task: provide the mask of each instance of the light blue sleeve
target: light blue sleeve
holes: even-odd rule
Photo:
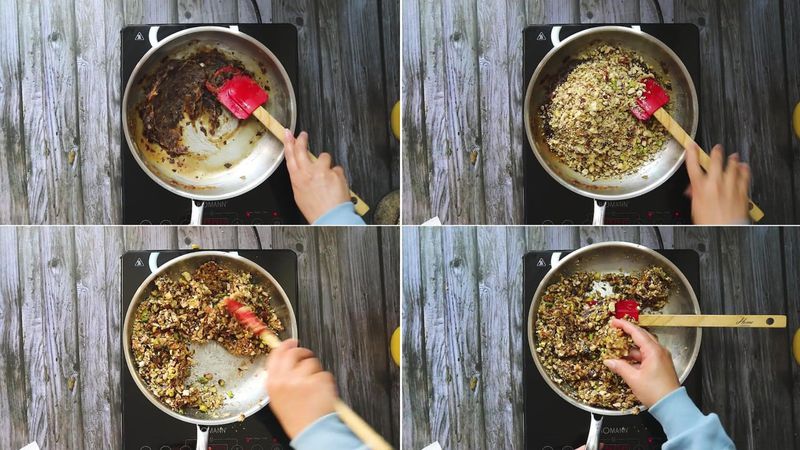
[[[356,437],[345,425],[339,418],[336,413],[331,413],[320,418],[307,427],[297,436],[290,443],[295,450],[317,450],[321,449],[342,450],[368,450],[367,446]]]
[[[658,421],[664,430],[668,440],[663,447],[664,450],[692,450],[697,449],[718,450],[726,450],[735,449],[735,445],[725,432],[716,414],[703,415],[689,397],[684,387],[680,387],[663,398],[650,408],[650,412]]]
[[[314,222],[313,225],[365,225],[365,223],[359,215],[355,213],[354,205],[350,202],[345,202],[338,205],[330,210]]]

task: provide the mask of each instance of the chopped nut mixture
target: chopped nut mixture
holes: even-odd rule
[[[635,171],[652,158],[662,149],[668,138],[667,131],[656,121],[640,122],[630,111],[644,91],[643,79],[654,78],[669,91],[671,81],[659,79],[652,68],[638,54],[606,44],[589,50],[580,55],[564,79],[555,87],[548,102],[541,108],[540,115],[546,140],[551,150],[569,167],[593,180],[604,178],[617,178]]]
[[[149,142],[160,145],[173,159],[190,151],[183,142],[182,124],[187,118],[198,125],[202,134],[215,135],[224,108],[215,95],[207,90],[205,84],[219,68],[230,66],[234,66],[250,78],[255,76],[231,56],[215,48],[199,50],[188,57],[164,59],[161,63],[160,70],[142,79],[147,95],[136,107],[144,126],[143,135]],[[208,117],[209,130],[197,121],[201,117]],[[222,84],[220,80],[214,79],[216,85]]]
[[[544,368],[553,381],[567,394],[578,401],[592,406],[609,409],[627,410],[638,406],[638,401],[621,378],[612,372],[601,362],[605,359],[615,359],[627,356],[629,348],[634,345],[632,339],[622,331],[609,325],[616,301],[634,298],[644,310],[656,311],[664,308],[672,288],[672,280],[661,268],[653,266],[641,271],[629,274],[613,273],[577,272],[547,287],[538,309],[538,317],[535,326],[537,352]]]
[[[193,363],[190,344],[216,341],[232,354],[252,357],[269,352],[269,348],[238,323],[219,303],[223,298],[230,297],[252,308],[271,330],[279,334],[284,328],[270,304],[271,299],[277,294],[271,286],[256,285],[248,272],[233,272],[210,260],[191,273],[185,272],[176,280],[163,275],[155,280],[156,288],[135,310],[131,347],[139,375],[147,385],[154,396],[174,410],[181,412],[185,407],[196,408],[203,412],[211,412],[222,406],[226,395],[224,379],[214,380],[214,373],[206,373],[194,380],[188,380]],[[233,398],[233,392],[227,391],[227,398]]]

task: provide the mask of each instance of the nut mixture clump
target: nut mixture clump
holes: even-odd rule
[[[236,321],[220,304],[221,299],[230,297],[250,307],[274,333],[285,330],[269,302],[277,293],[273,287],[253,283],[250,273],[233,271],[219,265],[214,261],[209,261],[190,273],[184,271],[177,280],[164,275],[155,280],[156,289],[135,309],[131,348],[138,373],[153,395],[174,410],[180,412],[185,408],[196,408],[203,412],[212,412],[220,407],[226,397],[232,397],[232,391],[225,391],[225,379],[214,379],[214,373],[207,373],[190,380],[193,352],[189,345],[216,341],[233,355],[253,357],[270,352],[269,348]]]
[[[610,325],[616,302],[625,299],[635,299],[643,310],[657,311],[665,306],[673,285],[672,280],[661,267],[652,266],[637,273],[615,273],[577,272],[547,287],[538,309],[538,317],[535,325],[536,349],[542,364],[550,377],[563,391],[576,400],[600,408],[626,410],[636,407],[639,403],[629,388],[620,377],[612,372],[601,362],[605,359],[617,359],[628,355],[629,349],[634,345],[632,339],[621,330]]]
[[[659,79],[650,65],[635,53],[606,44],[580,54],[569,71],[551,93],[549,101],[541,107],[540,116],[546,141],[551,150],[569,167],[592,180],[607,178],[617,178],[637,170],[661,150],[668,138],[667,131],[656,121],[640,122],[630,111],[644,91],[644,79],[654,78],[667,90],[672,89],[669,79]]]
[[[172,162],[182,155],[189,153],[189,149],[183,139],[183,128],[187,120],[195,125],[204,135],[214,135],[221,123],[220,118],[226,110],[213,93],[207,90],[206,81],[210,81],[219,86],[224,80],[212,78],[218,69],[228,66],[234,67],[250,78],[254,78],[254,74],[246,69],[243,64],[232,56],[215,48],[203,48],[187,57],[163,59],[158,71],[142,78],[141,82],[146,90],[146,96],[136,107],[143,124],[143,135],[150,143],[159,145],[169,156]],[[201,123],[200,118],[205,118],[208,129]],[[264,88],[269,91],[269,85]]]

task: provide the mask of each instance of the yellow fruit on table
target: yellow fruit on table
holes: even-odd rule
[[[390,343],[391,355],[395,363],[399,366],[400,364],[400,329],[398,326],[393,333],[391,339]]]
[[[795,332],[793,340],[793,351],[795,360],[799,365],[800,363],[800,329],[799,329]]]
[[[797,137],[800,138],[800,101],[796,106],[793,113],[793,123],[794,131]]]
[[[392,131],[396,138],[400,139],[400,102],[398,101],[394,106],[391,113],[391,123]]]

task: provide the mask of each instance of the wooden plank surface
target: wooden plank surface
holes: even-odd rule
[[[335,163],[342,166],[350,178],[350,187],[374,208],[382,197],[397,188],[392,179],[392,159],[390,147],[389,118],[384,81],[384,67],[381,58],[377,58],[381,42],[381,20],[378,9],[378,2],[371,0],[351,0],[339,2],[314,2],[317,11],[320,63],[318,73],[322,96],[311,99],[322,112],[323,135],[311,137],[310,144],[316,153],[326,151],[333,155]],[[396,35],[388,44],[400,47]],[[393,57],[398,53],[387,53],[386,56]],[[393,71],[400,67],[395,63]]]
[[[130,2],[124,2],[125,24],[160,24],[174,22],[178,22],[177,0],[141,0]]]
[[[48,192],[44,187],[46,175],[44,167],[48,151],[44,133],[45,125],[44,114],[42,54],[42,39],[37,20],[40,14],[40,2],[17,2],[17,15],[19,19],[18,34],[28,36],[39,36],[39,39],[19,39],[21,97],[16,108],[12,105],[4,109],[18,109],[21,113],[21,123],[24,146],[22,150],[26,156],[24,168],[17,163],[11,170],[17,171],[20,180],[24,180],[28,217],[12,217],[10,223],[46,223],[49,219],[49,203],[55,204],[55,200],[48,198]],[[5,16],[5,23],[17,19],[17,16]]]
[[[28,443],[30,425],[26,413],[30,392],[27,386],[27,376],[25,370],[21,315],[17,313],[22,309],[22,281],[20,277],[21,271],[17,264],[18,230],[10,228],[0,234],[0,264],[5,270],[0,271],[0,298],[4,299],[3,306],[0,310],[0,340],[3,344],[0,350],[0,372],[4,381],[0,390],[0,417],[8,418],[3,425],[0,435],[0,447],[12,449],[20,448]]]
[[[122,445],[120,377],[123,369],[120,362],[120,255],[129,250],[178,249],[196,244],[205,249],[238,247],[239,231],[253,233],[252,228],[237,229],[221,227],[183,228],[165,227],[0,227],[0,292],[4,301],[0,313],[0,356],[0,371],[4,378],[0,403],[0,447],[14,449],[35,440],[44,448],[118,448]],[[361,228],[258,227],[258,233],[265,248],[288,248],[298,254],[300,342],[316,351],[326,368],[335,374],[341,396],[395,446],[399,445],[399,370],[393,369],[388,345],[389,331],[399,324],[399,228]]]
[[[497,229],[481,227],[477,229],[476,241],[473,245],[477,251],[478,266],[476,271],[478,287],[477,304],[479,311],[479,344],[481,360],[480,368],[480,382],[475,388],[481,392],[485,433],[472,433],[483,438],[482,448],[512,448],[522,446],[521,436],[514,433],[515,418],[519,418],[517,412],[521,410],[521,365],[515,367],[513,363],[521,361],[514,357],[517,348],[521,348],[520,333],[513,332],[522,322],[517,322],[523,315],[521,302],[515,301],[521,297],[520,292],[522,285],[521,267],[525,246],[517,244],[524,241],[524,230],[519,228],[507,228]]]
[[[403,305],[401,312],[402,348],[402,378],[404,387],[401,400],[403,413],[402,440],[406,448],[421,449],[433,441],[431,432],[432,428],[428,406],[435,374],[426,372],[428,359],[426,350],[425,305],[426,291],[422,290],[428,287],[428,280],[423,274],[421,243],[420,235],[425,229],[417,227],[405,227],[402,235],[403,275],[402,291]],[[435,266],[426,260],[426,268]],[[440,436],[437,429],[436,437]]]
[[[729,407],[719,415],[739,448],[756,448],[762,445],[765,436],[769,436],[770,445],[776,448],[791,448],[795,443],[790,420],[793,416],[791,385],[780,385],[780,380],[790,380],[791,371],[787,361],[790,351],[786,337],[789,332],[769,333],[762,330],[734,329],[727,333],[725,345],[720,351],[726,355],[727,392],[747,392],[748,395],[739,395],[729,398]],[[786,293],[781,266],[786,264],[797,269],[798,260],[781,262],[776,256],[782,254],[779,229],[759,227],[755,229],[728,229],[719,233],[722,258],[721,282],[725,313],[786,313]],[[798,230],[788,227],[783,234],[796,234]],[[775,401],[782,398],[786,401]],[[706,334],[714,333],[710,330]]]
[[[0,146],[3,150],[3,160],[0,164],[0,205],[5,205],[0,210],[0,223],[12,223],[16,220],[26,224],[29,219],[25,175],[27,171],[27,156],[24,150],[23,114],[20,107],[22,95],[21,82],[22,75],[21,66],[21,55],[19,41],[19,27],[17,19],[17,0],[0,1],[0,21],[3,25],[0,29],[0,100]]]
[[[256,12],[254,9],[250,0],[238,0],[238,21],[242,23],[257,23]],[[262,23],[268,23],[272,22],[272,0],[257,0]]]
[[[392,335],[400,326],[400,278],[392,274],[400,274],[400,240],[395,237],[397,232],[393,227],[379,230],[382,257],[381,264],[381,277],[383,286],[385,335],[385,348],[390,348]],[[392,383],[390,392],[391,430],[391,437],[393,442],[400,442],[400,389],[401,385],[399,364],[392,358],[387,358],[388,364],[388,376]]]
[[[800,261],[800,236],[796,233],[782,233],[782,245],[785,249],[786,255],[784,259],[783,271],[786,282],[787,302],[789,341],[791,345],[794,334],[800,332],[800,301],[798,301],[796,293],[800,292],[800,273],[795,266],[789,265],[784,261]],[[794,430],[794,448],[800,448],[800,412],[800,395],[795,394],[792,399],[794,418],[792,429]],[[800,361],[789,361],[791,374],[790,383],[794,393],[800,393]]]
[[[338,228],[327,228],[317,232],[319,260],[320,312],[325,319],[316,330],[323,338],[322,346],[326,349],[325,367],[336,374],[340,396],[378,432],[387,437],[392,436],[391,383],[388,372],[389,346],[385,337],[386,329],[384,305],[381,299],[384,294],[381,279],[381,259],[377,231],[364,227],[349,229],[345,232]]]
[[[800,42],[800,6],[799,2],[784,1],[781,17],[784,34],[784,48],[787,63],[786,68],[787,90],[786,94],[790,111],[800,104],[800,72],[796,69],[800,56],[800,46],[795,44]],[[800,135],[794,134],[790,137],[791,143],[792,165],[794,184],[795,213],[800,216],[800,184],[795,180],[800,180]],[[800,134],[800,129],[795,132]]]
[[[78,86],[76,61],[72,49],[76,44],[74,6],[68,2],[43,2],[41,6],[37,35],[41,37],[42,53],[43,117],[45,146],[38,162],[44,174],[41,187],[48,195],[47,212],[43,222],[48,224],[83,223],[84,211],[81,177],[81,164],[76,164],[82,154],[78,132],[79,127],[77,106]],[[24,105],[23,97],[23,113],[29,110]],[[92,87],[84,86],[87,90]]]
[[[480,152],[469,160],[480,169],[484,182],[484,203],[491,206],[486,209],[485,223],[516,223],[522,220],[522,211],[516,206],[522,202],[522,161],[520,157],[508,157],[512,154],[521,156],[519,152],[497,151],[495,149],[509,149],[522,145],[518,109],[519,99],[523,98],[520,76],[522,72],[522,32],[513,32],[526,22],[523,2],[477,2],[477,47],[484,50],[477,55],[479,71]]]
[[[523,96],[521,31],[529,24],[568,23],[658,22],[656,9],[650,0],[567,0],[484,2],[479,1],[459,2],[458,7],[418,0],[404,2],[404,20],[403,83],[404,112],[403,193],[404,224],[417,224],[437,215],[445,224],[514,224],[523,221],[522,174],[522,155],[525,132],[521,119]],[[700,28],[701,76],[695,83],[700,92],[700,142],[708,151],[716,143],[724,144],[728,153],[738,151],[754,170],[752,195],[766,212],[765,223],[797,223],[800,210],[800,140],[791,138],[789,128],[791,108],[800,100],[800,79],[792,65],[800,56],[795,43],[800,35],[800,7],[797,2],[762,0],[727,4],[706,0],[659,0],[665,22],[692,22]],[[764,67],[751,75],[747,67]]]
[[[418,1],[402,1],[403,27],[403,51],[402,64],[403,76],[401,82],[402,148],[403,173],[402,180],[402,206],[404,223],[421,223],[431,217],[430,188],[430,156],[428,152],[427,123],[426,110],[435,108],[430,103],[437,101],[437,97],[425,98],[424,68],[429,62],[425,44],[431,40],[427,35],[423,41],[422,30],[422,12]]]
[[[74,279],[65,281],[74,285],[77,323],[78,347],[77,382],[81,396],[82,426],[85,448],[120,448],[122,444],[122,426],[120,414],[113,413],[121,410],[121,391],[115,387],[120,385],[122,365],[119,355],[121,326],[121,302],[113,301],[120,293],[120,279],[118,270],[114,270],[124,249],[122,236],[123,230],[118,227],[76,227],[74,231],[75,256]],[[97,249],[94,251],[84,251],[80,249]],[[110,420],[96,420],[102,417]]]
[[[729,126],[724,135],[717,135],[708,138],[724,143],[729,153],[739,151],[744,159],[750,163],[755,181],[751,195],[765,212],[767,223],[784,223],[796,219],[793,202],[788,197],[792,191],[791,150],[787,97],[786,68],[796,71],[797,63],[785,62],[782,47],[781,4],[779,0],[762,0],[757,2],[737,2],[719,9],[722,41],[722,60],[725,101],[723,110],[725,121]],[[750,71],[754,67],[760,67],[760,70]]]
[[[84,209],[84,223],[115,223],[121,220],[119,209],[114,207],[121,202],[121,182],[119,162],[116,153],[108,150],[115,148],[120,139],[119,126],[120,93],[108,86],[108,79],[119,79],[120,49],[120,30],[124,22],[122,3],[93,0],[75,2],[75,16],[80,19],[81,26],[76,27],[76,47],[82,50],[75,56],[77,63],[78,109],[76,142],[80,150],[74,160],[80,169],[82,198]]]
[[[379,3],[381,23],[382,49],[383,54],[385,98],[387,114],[390,114],[395,104],[400,101],[400,47],[397,38],[400,34],[400,0],[381,0]],[[400,167],[400,140],[394,136],[391,127],[387,127],[387,134],[389,138],[389,147],[383,150],[390,162],[390,169],[389,174],[392,178],[392,185],[394,189],[399,189],[401,180]]]
[[[446,448],[455,445],[454,436],[461,436],[464,448],[522,448],[523,418],[521,367],[525,354],[520,354],[524,323],[521,255],[530,250],[569,249],[596,242],[623,240],[656,247],[652,227],[616,229],[593,227],[486,227],[440,228],[404,229],[403,240],[404,306],[402,320],[404,342],[403,391],[404,448],[417,449],[437,440]],[[766,441],[778,448],[793,448],[796,443],[797,405],[800,400],[800,368],[792,360],[789,341],[800,322],[800,307],[796,301],[800,229],[768,227],[724,228],[680,227],[662,233],[666,248],[689,248],[700,254],[700,301],[703,312],[711,314],[753,313],[789,314],[789,328],[778,330],[704,330],[700,358],[704,412],[717,414],[738,448],[758,448]],[[474,382],[474,392],[462,388],[464,373]],[[460,312],[450,310],[458,303]],[[464,404],[465,393],[471,402]]]
[[[699,253],[701,271],[700,276],[700,294],[703,301],[703,311],[723,313],[725,302],[721,280],[718,274],[722,273],[722,252],[719,235],[709,228],[697,227],[683,230],[675,236],[675,248],[689,248]],[[727,366],[727,354],[716,350],[728,347],[730,331],[722,329],[714,332],[704,333],[701,347],[700,362],[703,370],[702,375],[702,400],[705,406],[704,413],[728,411],[732,400],[729,395],[727,371],[718,369]],[[727,419],[720,414],[724,427]]]
[[[441,443],[445,448],[482,448],[485,437],[480,433],[464,433],[463,430],[485,429],[483,386],[485,379],[482,373],[481,310],[479,302],[463,302],[464,298],[471,299],[478,298],[478,263],[476,243],[476,228],[463,227],[442,235],[444,296],[437,300],[443,303],[444,344],[447,349],[443,371],[448,383],[443,386],[436,386],[439,395],[445,396],[449,407],[447,411],[431,410],[432,416],[447,413],[454,418],[448,431],[448,438]]]
[[[128,24],[163,23],[257,22],[250,0],[158,0],[106,1],[102,0],[43,2],[7,0],[0,7],[0,113],[0,146],[5,152],[0,168],[0,223],[21,224],[113,224],[122,221],[120,97],[120,29]],[[399,188],[399,144],[389,131],[389,109],[399,97],[399,2],[368,0],[337,2],[258,0],[263,22],[287,22],[299,29],[300,82],[297,88],[301,128],[309,130],[314,151],[331,151],[335,161],[345,167],[351,185],[373,208],[384,195]]]
[[[484,223],[485,217],[483,186],[477,180],[481,179],[481,166],[476,165],[481,153],[481,139],[477,61],[477,37],[475,30],[479,21],[473,4],[456,0],[439,2],[421,2],[421,19],[426,48],[423,94],[426,100],[425,113],[427,134],[429,141],[431,185],[430,194],[431,210],[438,212],[443,223]]]

